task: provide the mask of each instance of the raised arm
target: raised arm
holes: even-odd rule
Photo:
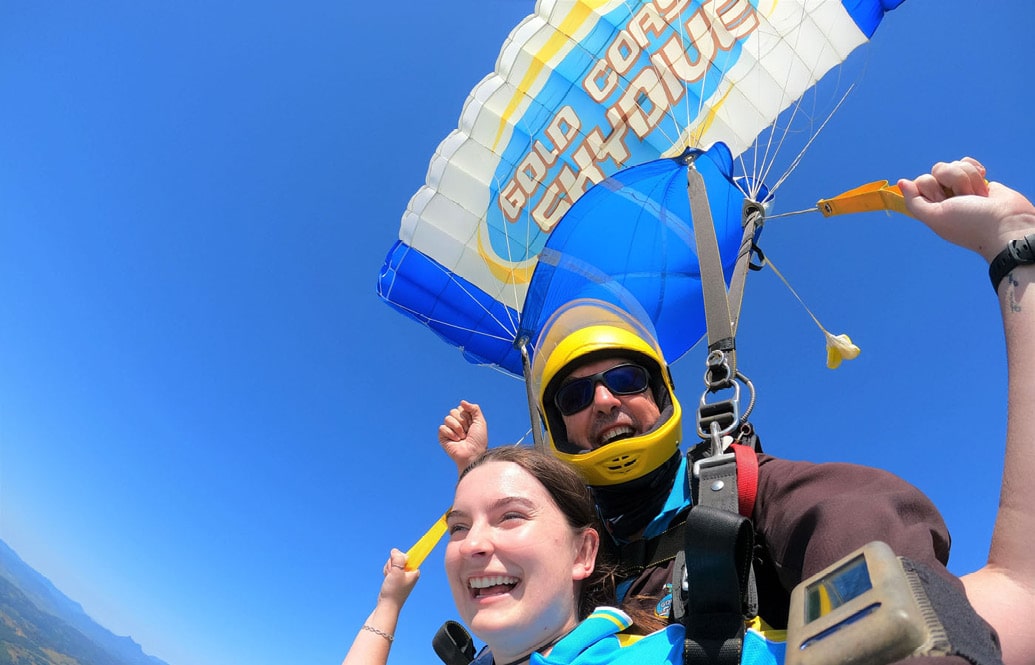
[[[488,448],[487,423],[479,405],[462,400],[459,405],[451,410],[444,419],[438,430],[438,439],[441,446],[457,466],[459,475],[476,458]]]
[[[1035,632],[1027,622],[1035,613],[1035,486],[1031,480],[1035,475],[1035,264],[1014,267],[996,287],[1004,325],[1008,373],[1008,417],[1004,469],[1000,501],[988,562],[983,568],[962,578],[972,605],[1000,634],[1005,665],[1030,665],[1035,662]],[[975,251],[990,262],[1009,242],[1035,233],[1035,206],[1021,194],[1001,184],[985,181],[985,167],[971,158],[935,165],[931,174],[899,182],[909,210],[944,239]]]
[[[385,578],[379,593],[375,608],[357,634],[344,660],[342,665],[386,665],[402,607],[419,578],[419,571],[405,571],[406,554],[394,548],[383,570]]]

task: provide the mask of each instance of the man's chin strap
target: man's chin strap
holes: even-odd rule
[[[643,530],[661,510],[670,491],[680,464],[681,456],[678,451],[660,467],[640,478],[617,485],[590,487],[603,520],[614,537],[623,540]]]

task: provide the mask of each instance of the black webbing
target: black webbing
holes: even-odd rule
[[[643,538],[627,543],[618,545],[618,559],[622,575],[628,577],[637,576],[645,570],[673,560],[684,545],[684,532],[685,522],[681,520],[660,535],[648,539]]]
[[[686,580],[673,580],[673,599],[678,593],[680,602],[673,602],[674,609],[681,606],[681,619],[685,628],[684,661],[687,665],[739,665],[745,629],[744,608],[750,570],[754,534],[750,520],[730,511],[699,505],[691,509],[686,522],[685,568]]]
[[[474,658],[474,646],[471,636],[462,625],[454,621],[446,621],[435,634],[432,640],[432,645],[435,652],[445,665],[469,665]]]

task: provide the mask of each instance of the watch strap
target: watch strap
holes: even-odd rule
[[[989,274],[994,291],[998,292],[998,288],[1004,277],[1017,266],[1022,265],[1035,264],[1035,232],[1022,238],[1009,241],[1006,246],[991,262],[989,268]]]

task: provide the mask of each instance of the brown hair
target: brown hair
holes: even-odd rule
[[[598,606],[618,606],[616,586],[620,579],[619,566],[613,562],[614,547],[606,530],[600,520],[592,495],[575,469],[550,454],[531,447],[514,445],[489,449],[474,460],[460,475],[461,480],[471,469],[489,462],[510,462],[516,464],[538,480],[547,491],[571,528],[577,532],[592,528],[600,535],[601,543],[597,556],[593,573],[583,581],[578,598],[578,615],[580,620],[585,618]],[[667,624],[666,620],[655,615],[647,606],[656,602],[645,596],[626,597],[620,607],[633,619],[633,624],[626,632],[638,634],[646,634],[664,628]]]
[[[573,468],[547,453],[527,446],[505,446],[489,449],[474,460],[460,475],[461,480],[472,469],[489,462],[508,462],[516,464],[538,480],[547,491],[571,528],[577,532],[593,528],[603,539],[608,537],[599,520],[592,496],[581,477]],[[598,553],[593,573],[582,582],[578,600],[579,619],[584,619],[599,605],[616,605],[616,568]]]

